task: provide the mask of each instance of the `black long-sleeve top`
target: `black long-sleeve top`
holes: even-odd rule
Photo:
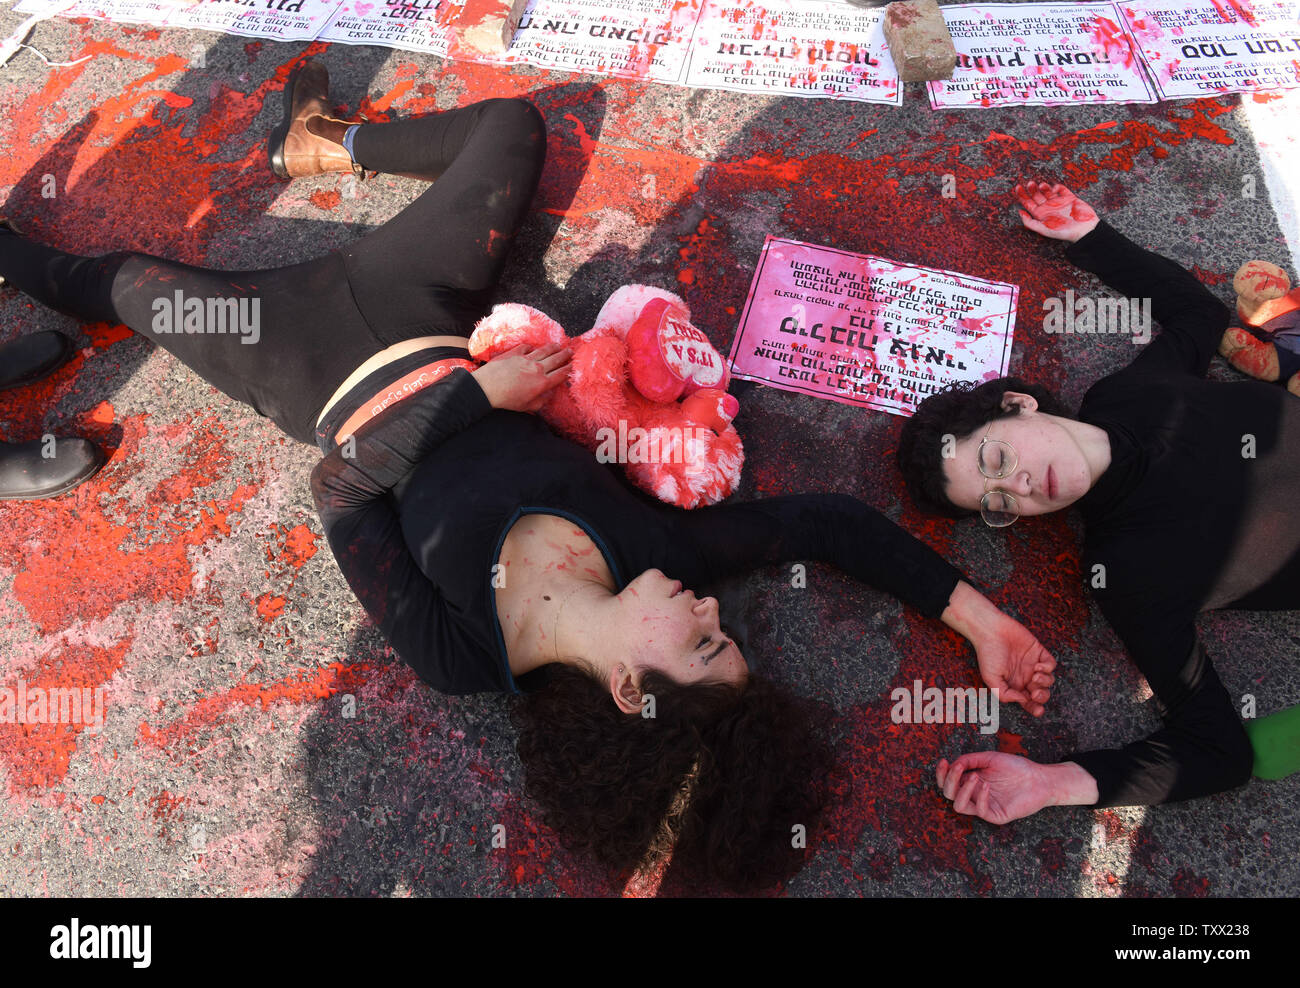
[[[533,686],[533,675],[512,677],[496,613],[493,574],[505,536],[521,514],[556,514],[580,524],[604,556],[619,590],[646,569],[657,568],[692,589],[771,562],[823,560],[933,617],[940,616],[962,574],[939,555],[853,496],[828,494],[781,497],[686,511],[655,502],[629,486],[614,467],[598,463],[591,452],[554,435],[537,416],[492,409],[473,375],[460,368],[372,419],[355,433],[355,442],[331,450],[312,472],[312,489],[331,548],[347,581],[400,657],[426,682],[442,692],[518,691]]]
[[[1300,401],[1273,383],[1207,381],[1203,377],[1233,314],[1193,276],[1174,262],[1139,248],[1104,222],[1066,250],[1067,257],[1124,296],[1152,299],[1152,314],[1163,330],[1126,368],[1097,382],[1086,394],[1078,418],[1104,429],[1110,439],[1112,463],[1078,504],[1086,523],[1084,574],[1101,609],[1152,688],[1164,726],[1153,735],[1118,750],[1084,752],[1069,756],[1097,779],[1100,806],[1157,804],[1218,792],[1244,783],[1251,774],[1252,750],[1234,702],[1219,679],[1195,632],[1197,612],[1209,608],[1288,609],[1300,606]]]

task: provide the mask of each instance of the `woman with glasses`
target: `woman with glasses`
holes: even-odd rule
[[[1049,698],[1054,662],[1028,630],[996,608],[939,555],[866,504],[844,494],[805,494],[685,511],[645,498],[583,448],[553,434],[533,413],[571,370],[568,349],[519,347],[475,368],[465,338],[493,299],[508,253],[541,177],[547,141],[543,117],[525,100],[500,99],[393,123],[358,125],[332,118],[325,67],[309,61],[294,71],[283,94],[284,118],[267,143],[270,165],[282,178],[373,169],[434,182],[414,203],[361,239],[311,261],[258,272],[210,271],[131,251],[86,259],[33,242],[0,220],[0,275],[30,296],[78,318],[121,323],[153,339],[215,386],[273,419],[288,435],[321,448],[311,486],[331,549],[345,578],[396,652],[431,686],[450,695],[491,691],[522,695],[512,712],[528,792],[563,839],[616,869],[630,869],[648,852],[673,847],[674,866],[742,888],[769,884],[800,864],[805,853],[790,840],[792,824],[811,828],[826,788],[826,748],[808,704],[750,670],[741,648],[721,627],[717,599],[694,593],[731,576],[787,560],[823,560],[947,624],[971,641],[986,683],[1037,716]],[[159,328],[174,295],[207,304],[258,300],[252,334],[185,318],[185,331]]]
[[[1011,377],[931,395],[904,426],[897,459],[911,494],[922,508],[955,517],[979,513],[987,525],[1004,528],[1021,518],[1077,506],[1086,522],[1084,577],[1104,614],[1147,679],[1164,723],[1159,732],[1119,750],[1081,752],[1050,766],[995,752],[969,753],[938,766],[937,779],[955,809],[999,824],[1030,815],[1047,805],[1149,805],[1201,796],[1242,785],[1252,773],[1253,749],[1231,698],[1197,638],[1194,621],[1202,609],[1300,609],[1300,514],[1294,507],[1300,484],[1300,401],[1273,383],[1207,381],[1204,376],[1233,314],[1193,276],[1174,262],[1140,248],[1118,233],[1064,186],[1032,183],[1015,188],[1026,228],[1069,244],[1065,255],[1124,296],[1149,299],[1162,331],[1128,366],[1091,386],[1076,418],[1042,388]]]

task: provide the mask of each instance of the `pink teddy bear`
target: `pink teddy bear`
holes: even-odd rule
[[[523,304],[499,304],[477,324],[469,345],[471,357],[482,363],[520,344],[563,343],[574,351],[568,380],[554,391],[539,413],[557,432],[591,449],[602,462],[620,462],[633,483],[664,502],[686,508],[716,503],[736,491],[744,461],[742,442],[732,423],[740,404],[726,392],[730,377],[721,355],[692,323],[686,303],[671,292],[640,285],[620,287],[604,304],[591,331],[571,339],[560,325],[539,311]]]

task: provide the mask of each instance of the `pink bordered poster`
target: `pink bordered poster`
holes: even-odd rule
[[[902,264],[884,258],[768,236],[765,242],[729,357],[733,376],[791,391],[906,416],[929,395],[957,381],[979,382],[1006,375],[1010,357],[1019,287],[939,269]]]
[[[1070,3],[973,4],[941,7],[957,53],[957,64],[951,79],[926,83],[932,107],[939,109],[984,108],[1014,105],[1064,105],[1076,103],[1155,103],[1157,97],[1141,67],[1130,39],[1123,31],[1119,13],[1112,2]]]
[[[1141,0],[1120,5],[1122,15],[1156,84],[1161,99],[1170,100],[1267,89],[1300,87],[1300,0]]]

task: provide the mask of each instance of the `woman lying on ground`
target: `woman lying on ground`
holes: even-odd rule
[[[1031,183],[1017,189],[1023,224],[1044,236],[1070,242],[1065,255],[1124,296],[1149,299],[1162,331],[1127,367],[1093,384],[1075,418],[1046,390],[1011,377],[934,394],[904,426],[897,459],[913,498],[922,508],[955,517],[979,513],[990,527],[1004,527],[1018,518],[1078,507],[1087,525],[1083,574],[1102,611],[1150,685],[1165,725],[1155,735],[1119,750],[1082,752],[1052,766],[997,752],[969,753],[938,766],[937,780],[956,810],[1000,824],[1029,815],[1048,805],[1148,805],[1197,797],[1242,785],[1251,775],[1253,750],[1233,699],[1223,687],[1195,632],[1196,614],[1214,608],[1300,609],[1300,514],[1294,507],[1300,484],[1300,401],[1273,383],[1207,381],[1204,376],[1231,318],[1230,310],[1178,264],[1133,245],[1063,186]]]
[[[357,242],[311,262],[256,273],[203,270],[132,252],[82,259],[0,231],[0,274],[35,298],[83,319],[123,323],[162,345],[210,382],[325,453],[310,479],[324,529],[345,578],[400,657],[434,688],[447,693],[534,691],[513,710],[528,790],[563,837],[623,871],[674,841],[674,863],[739,886],[769,883],[803,858],[790,839],[796,823],[812,829],[829,758],[801,702],[755,675],[720,625],[717,601],[693,591],[726,576],[784,560],[826,560],[950,626],[973,642],[985,681],[1037,716],[1048,698],[1054,663],[1029,632],[996,609],[937,554],[855,498],[830,494],[784,497],[686,512],[648,499],[580,446],[554,436],[533,411],[568,372],[568,350],[518,348],[473,370],[464,337],[483,314],[541,174],[547,136],[539,112],[522,100],[494,100],[410,121],[354,127],[330,118],[325,71],[308,62],[286,87],[286,122],[271,136],[271,163],[289,176],[365,168],[438,180],[405,210]],[[235,335],[153,333],[155,299],[261,299],[257,345]]]

